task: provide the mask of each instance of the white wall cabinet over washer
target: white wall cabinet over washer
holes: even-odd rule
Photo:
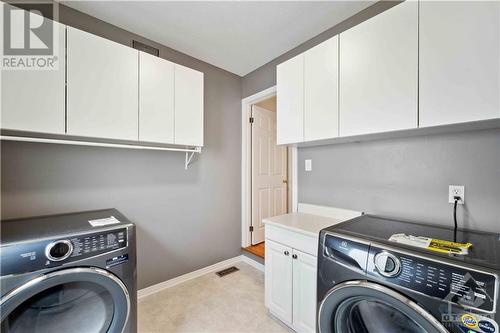
[[[277,130],[278,144],[286,144],[330,138],[338,136],[338,41],[338,35],[295,57],[277,66]]]
[[[500,1],[460,1],[448,2],[420,1],[420,81],[419,98],[420,104],[419,123],[420,127],[441,125],[489,119],[500,117]]]
[[[57,69],[51,70],[2,70],[1,75],[1,125],[2,129],[26,131],[55,134],[65,134],[65,96],[64,92],[65,82],[65,34],[66,26],[53,21],[54,27],[54,37],[58,40],[54,44],[57,51]],[[37,15],[32,13],[29,15]]]
[[[181,65],[175,64],[174,70],[175,74],[174,86],[175,92],[175,118],[174,122],[175,140],[175,144],[194,146],[203,146],[204,140],[204,119],[203,115],[204,105],[204,74],[200,72]]]
[[[417,128],[418,103],[418,1],[406,1],[340,34],[340,136],[348,136]]]
[[[139,141],[166,143],[167,144],[174,144],[174,67],[174,63],[152,55],[143,52],[139,52]]]
[[[115,139],[132,140],[138,141],[138,82],[138,51],[134,49],[68,26],[67,31],[67,134],[81,136]]]
[[[339,40],[338,35],[312,48],[304,53],[304,141],[310,141],[338,137],[339,121],[338,95],[339,89],[338,83],[339,73]]]
[[[301,142],[304,140],[304,57],[303,53],[277,66],[277,144],[287,144]]]

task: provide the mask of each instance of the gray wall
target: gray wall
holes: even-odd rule
[[[396,217],[426,221],[430,223],[452,224],[452,205],[447,203],[448,184],[465,184],[466,205],[460,208],[459,217],[461,225],[470,228],[500,232],[500,130],[490,130],[458,133],[332,145],[299,149],[298,164],[299,170],[298,193],[300,202],[328,205]],[[397,2],[379,2],[299,46],[244,77],[242,84],[242,96],[246,97],[276,84],[276,65],[399,3]],[[304,161],[307,157],[313,160],[313,172],[304,172]]]
[[[68,8],[61,7],[60,17],[62,22],[130,46],[133,39],[137,39],[160,48],[160,56],[175,62],[205,72],[205,147],[188,170],[184,170],[184,153],[143,151],[28,143],[1,142],[1,213],[3,219],[8,218],[115,207],[138,225],[138,287],[142,288],[240,254],[240,150],[241,78],[195,59]]]
[[[500,232],[500,129],[470,132],[363,142],[306,148],[299,149],[298,160],[299,167],[298,171],[299,201],[345,208],[393,217],[424,221],[430,223],[453,225],[452,204],[448,204],[448,185],[465,185],[465,205],[459,207],[458,216],[459,225],[472,229]],[[304,172],[304,159],[312,159],[312,171]]]

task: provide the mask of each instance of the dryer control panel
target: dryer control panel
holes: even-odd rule
[[[436,260],[431,260],[415,255],[409,255],[376,247],[370,246],[367,264],[367,274],[382,279],[387,283],[394,284],[428,296],[455,303],[471,308],[489,312],[495,311],[497,278],[494,274],[471,269]]]
[[[67,263],[108,253],[123,248],[127,247],[127,228],[118,228],[111,230],[103,230],[85,234],[74,235],[53,239],[11,244],[2,248],[1,272],[2,276],[13,274],[19,274],[63,265]],[[103,255],[103,260],[110,259]]]

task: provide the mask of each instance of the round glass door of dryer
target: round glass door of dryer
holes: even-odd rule
[[[1,331],[5,333],[32,332],[83,332],[81,333],[121,332],[126,325],[130,306],[129,295],[123,283],[116,277],[110,273],[100,269],[90,268],[75,268],[58,271],[40,276],[13,290],[2,298]]]

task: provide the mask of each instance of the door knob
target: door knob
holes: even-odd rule
[[[289,251],[285,250],[287,251],[284,251],[284,255],[288,256],[289,255]]]
[[[295,254],[293,254],[292,257],[293,259],[297,259],[299,257]]]
[[[288,182],[286,179],[282,181],[284,184],[287,184]]]

